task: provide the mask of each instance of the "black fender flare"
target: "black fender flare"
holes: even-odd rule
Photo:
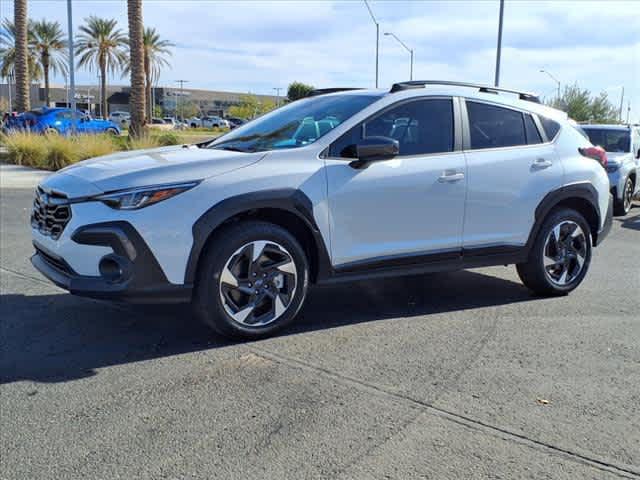
[[[597,242],[597,235],[600,228],[602,215],[598,203],[598,193],[591,183],[584,182],[563,186],[550,192],[544,197],[535,210],[535,219],[534,224],[527,241],[525,249],[528,254],[531,250],[540,229],[545,219],[551,211],[555,207],[562,202],[571,199],[578,199],[585,200],[589,203],[596,213],[597,217],[597,224],[595,229],[592,233],[594,240],[594,246]]]
[[[323,238],[313,216],[313,204],[306,194],[297,189],[272,189],[233,196],[219,202],[204,213],[192,226],[193,244],[189,255],[185,272],[185,284],[191,284],[195,282],[199,259],[212,233],[225,222],[238,215],[261,209],[270,209],[283,210],[293,214],[304,223],[312,235],[315,245],[307,247],[315,249],[314,252],[317,256],[317,278],[326,278],[331,270],[330,258]]]

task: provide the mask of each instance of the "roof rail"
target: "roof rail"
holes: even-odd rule
[[[519,95],[519,99],[529,101],[536,103],[541,103],[537,94],[487,85],[464,82],[429,80],[425,80],[423,81],[412,81],[395,83],[390,90],[390,93],[411,89],[422,88],[427,85],[436,85],[457,86],[474,88],[478,88],[480,92],[496,94],[500,92],[505,92]]]
[[[343,91],[362,90],[362,88],[356,88],[350,87],[352,88],[346,87],[348,88],[333,88],[315,89],[306,96],[310,97],[339,92]]]

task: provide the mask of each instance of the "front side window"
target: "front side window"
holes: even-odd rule
[[[208,145],[208,148],[226,149],[247,152],[252,152],[290,148],[298,148],[311,144],[357,113],[381,98],[382,94],[341,94],[308,98],[293,102],[246,124],[234,130]]]
[[[71,120],[72,116],[71,117],[71,112],[62,112],[57,114],[56,119],[61,121],[66,120]]]
[[[392,138],[399,142],[399,156],[422,155],[449,152],[453,151],[454,143],[454,127],[452,103],[451,99],[424,99],[405,103],[392,108],[352,129],[335,142],[330,148],[329,156],[333,157],[356,158],[356,144],[365,137],[382,136]]]
[[[592,144],[603,147],[607,152],[614,153],[626,153],[630,151],[630,131],[627,129],[609,129],[602,128],[582,127]]]
[[[473,149],[481,149],[507,147],[527,144],[523,114],[513,110],[477,102],[467,101],[466,103],[469,120],[471,147]]]

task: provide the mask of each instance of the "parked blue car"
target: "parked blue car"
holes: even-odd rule
[[[49,134],[53,133],[67,135],[73,132],[73,124],[75,121],[75,129],[77,134],[92,134],[107,133],[115,135],[120,135],[120,128],[113,121],[105,120],[93,119],[88,115],[78,111],[73,120],[72,110],[67,108],[44,108],[35,109],[15,116],[7,116],[3,126],[3,130],[9,132],[18,130],[22,131],[27,130],[36,133]]]

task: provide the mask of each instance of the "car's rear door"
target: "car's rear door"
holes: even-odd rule
[[[463,235],[463,250],[523,246],[526,242],[534,222],[535,209],[547,193],[561,186],[563,179],[563,167],[556,157],[553,143],[548,141],[536,116],[524,111],[483,101],[468,99],[462,103],[463,115],[468,121],[465,125],[464,147],[468,171],[468,184]]]
[[[410,261],[414,257],[444,258],[448,255],[456,259],[460,250],[466,185],[464,156],[461,150],[461,133],[456,128],[460,112],[457,100],[447,97],[425,97],[395,104],[352,129],[331,145],[326,163],[330,217],[332,259],[335,266],[361,265],[374,264],[384,266],[385,262]],[[368,167],[359,170],[350,166],[356,144],[365,136],[385,136],[394,138],[399,141],[400,153],[393,159],[371,163]]]

